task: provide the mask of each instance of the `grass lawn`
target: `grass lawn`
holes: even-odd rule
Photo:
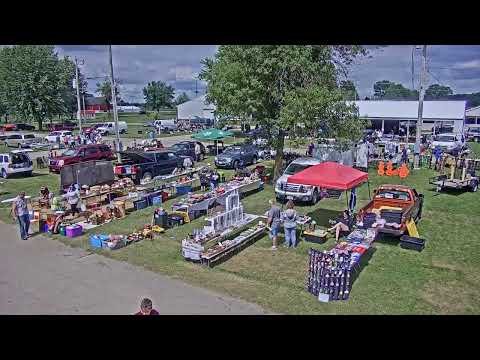
[[[328,249],[334,245],[331,238],[324,246],[302,242],[296,250],[287,250],[281,247],[276,253],[270,250],[271,243],[267,236],[215,268],[209,269],[184,261],[180,253],[181,241],[193,228],[202,226],[202,218],[178,228],[168,230],[165,234],[151,242],[144,241],[116,251],[98,251],[106,256],[125,261],[193,284],[256,303],[270,311],[289,314],[478,314],[480,310],[480,253],[478,249],[480,218],[480,193],[436,193],[428,183],[428,177],[434,175],[433,170],[423,169],[412,173],[403,183],[412,186],[425,195],[425,206],[422,219],[419,224],[420,236],[426,239],[426,248],[422,253],[401,249],[393,238],[376,241],[371,257],[363,259],[363,269],[353,286],[350,299],[346,302],[321,303],[304,289],[309,248]],[[58,175],[50,175],[40,172],[38,176],[24,179],[7,180],[1,189],[11,194],[3,194],[1,198],[14,196],[20,187],[30,194],[36,194],[41,185],[46,184],[53,189],[58,188]],[[327,225],[328,219],[336,217],[345,207],[345,193],[339,200],[329,199],[320,201],[316,206],[297,206],[297,212],[311,215],[319,225]],[[130,214],[126,219],[113,222],[93,230],[96,233],[126,234],[150,221],[153,207]],[[275,197],[272,185],[266,185],[264,190],[242,199],[246,212],[261,214],[268,209],[268,199]],[[372,189],[383,183],[402,183],[399,178],[380,177],[371,168],[370,181]],[[67,244],[88,248],[88,236],[70,239],[59,236],[53,237]],[[357,193],[357,202],[360,207],[368,201],[368,186],[362,186]],[[169,200],[164,206],[168,209],[174,200]],[[0,216],[5,220],[5,214],[2,209]]]

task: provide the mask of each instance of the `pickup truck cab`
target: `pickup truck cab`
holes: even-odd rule
[[[65,137],[70,136],[72,136],[72,132],[70,131],[54,131],[50,133],[45,137],[45,138],[47,142],[52,143],[56,143],[58,139],[60,142],[64,142]]]
[[[63,166],[77,163],[90,161],[97,160],[114,160],[115,156],[109,147],[106,145],[91,144],[93,145],[89,145],[81,146],[75,150],[69,150],[65,151],[62,155],[49,160],[49,172],[60,172]]]
[[[14,150],[9,153],[0,153],[0,173],[1,177],[5,179],[15,174],[22,174],[27,176],[31,176],[33,169],[33,163],[27,154],[20,150]]]
[[[416,222],[420,220],[422,211],[424,198],[422,194],[418,194],[416,190],[404,185],[381,185],[374,193],[373,199],[359,211],[358,215],[363,222],[364,214],[374,212],[379,213],[381,217],[382,211],[391,211],[396,212],[399,216],[400,223],[395,227],[392,222],[387,221],[383,227],[379,228],[379,232],[389,234],[395,236],[401,236],[407,232],[406,222],[413,220]]]
[[[164,175],[168,175],[172,173],[174,169],[183,165],[184,158],[178,156],[173,151],[161,150],[162,151],[141,152],[135,151],[121,152],[121,163],[116,165],[113,172],[119,177],[130,177],[134,182],[138,184],[142,181],[147,182],[157,176]]]
[[[322,163],[319,159],[308,157],[301,157],[291,162],[285,170],[281,177],[277,181],[275,187],[275,192],[277,200],[283,201],[290,198],[296,201],[307,202],[311,202],[314,204],[319,200],[320,192],[320,188],[312,186],[296,184],[288,182],[288,177],[296,174],[310,167]]]

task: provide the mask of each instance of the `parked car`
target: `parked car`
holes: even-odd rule
[[[480,142],[480,127],[470,127],[467,132],[466,136],[468,141]]]
[[[108,122],[101,124],[103,125],[97,128],[97,129],[101,134],[105,136],[112,135],[116,133],[116,127],[115,122]],[[119,129],[119,133],[123,134],[127,133],[128,127],[127,123],[124,121],[119,121],[118,123]]]
[[[452,134],[441,134],[434,136],[433,141],[431,145],[432,149],[438,146],[448,153],[459,151],[464,147],[464,142],[460,139],[460,135]]]
[[[0,126],[3,131],[16,131],[17,129],[17,125],[15,124],[4,124]]]
[[[90,161],[97,160],[114,160],[115,156],[109,146],[96,144],[87,145],[81,146],[74,150],[69,150],[65,151],[62,155],[54,158],[50,160],[49,165],[49,172],[60,172],[63,166],[77,163]]]
[[[121,152],[121,163],[115,166],[114,171],[118,177],[130,177],[134,182],[138,184],[142,181],[147,182],[157,176],[171,174],[175,168],[177,168],[183,165],[184,158],[177,155],[172,151],[166,150],[161,151],[147,152],[137,152],[135,151]]]
[[[177,143],[170,147],[170,150],[174,151],[177,155],[182,156],[186,156],[191,157],[192,161],[196,161],[195,154],[195,145],[199,143],[201,150],[201,160],[205,159],[206,153],[206,149],[204,145],[200,142],[198,141],[184,141]]]
[[[66,136],[71,136],[73,135],[71,131],[54,131],[50,133],[45,137],[45,138],[47,142],[51,143],[55,143],[59,141],[62,142],[63,142]]]
[[[20,131],[20,130],[27,131],[31,131],[35,130],[35,126],[29,124],[23,123],[17,123],[16,125],[16,129]]]
[[[359,211],[358,214],[362,222],[364,215],[374,209],[380,210],[383,207],[400,208],[401,214],[395,215],[399,217],[400,222],[396,227],[392,223],[392,219],[388,219],[386,222],[392,225],[388,225],[386,224],[378,229],[379,232],[389,234],[395,236],[401,236],[408,233],[406,224],[411,220],[418,222],[421,218],[424,199],[423,194],[418,194],[416,190],[404,185],[392,185],[381,185],[378,189],[374,191],[373,199]]]
[[[27,176],[31,176],[33,169],[33,163],[27,154],[19,150],[14,150],[9,153],[0,153],[0,175],[5,179],[15,174],[22,174]]]
[[[8,136],[5,140],[5,144],[9,147],[16,147],[20,148],[24,147],[28,147],[33,143],[35,142],[35,138],[34,134],[13,134]]]
[[[288,198],[293,200],[305,202],[310,202],[314,204],[320,199],[320,188],[314,186],[302,185],[288,182],[288,177],[296,174],[310,167],[322,163],[319,159],[308,157],[302,157],[292,161],[287,167],[281,177],[276,181],[275,192],[277,200],[284,201]]]
[[[259,157],[257,148],[253,145],[249,144],[244,144],[240,145],[235,145],[227,147],[221,154],[215,157],[215,163],[216,167],[221,168],[230,168],[234,169],[238,168],[242,164],[247,165],[256,163]]]

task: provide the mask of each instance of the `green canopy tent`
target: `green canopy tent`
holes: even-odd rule
[[[214,141],[216,149],[216,153],[218,154],[218,141],[223,139],[227,137],[232,137],[234,136],[232,132],[228,131],[224,131],[219,129],[214,128],[210,128],[210,129],[203,130],[192,135],[191,137],[198,140],[209,141]]]

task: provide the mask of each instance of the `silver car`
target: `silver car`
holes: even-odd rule
[[[31,144],[35,142],[35,138],[34,134],[10,134],[5,140],[5,144],[9,147],[15,147],[20,148],[29,147]]]

